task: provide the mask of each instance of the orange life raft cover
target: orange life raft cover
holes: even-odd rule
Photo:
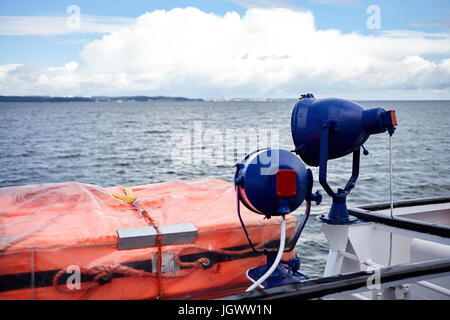
[[[118,250],[118,229],[149,226],[149,222],[135,206],[111,196],[111,192],[125,194],[124,187],[103,188],[95,185],[76,183],[62,183],[0,188],[0,299],[155,299],[189,299],[213,297],[241,292],[252,283],[245,277],[248,269],[265,263],[265,256],[252,251],[239,222],[236,212],[236,195],[232,185],[219,179],[201,179],[192,181],[177,181],[132,187],[138,203],[159,226],[188,223],[192,223],[197,229],[196,241],[192,243],[160,246],[160,254],[157,246],[126,250]],[[265,219],[241,206],[241,214],[254,244],[276,246],[279,242],[280,228],[280,218]],[[287,238],[293,237],[297,219],[287,216]],[[160,273],[157,261],[160,256],[165,269]],[[284,255],[285,260],[293,256],[291,252]]]

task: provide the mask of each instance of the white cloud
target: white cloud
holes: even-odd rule
[[[102,34],[116,31],[125,26],[131,25],[135,22],[135,18],[101,16],[81,15],[80,20],[79,28],[73,28],[70,24],[70,16],[0,16],[0,35],[15,36],[36,35],[40,36],[51,35],[63,35],[73,33],[98,33]]]
[[[245,8],[281,8],[300,9],[300,7],[293,5],[291,0],[231,0],[235,3]]]
[[[66,63],[64,66],[60,67],[53,67],[47,69],[50,71],[66,71],[71,72],[75,71],[78,67],[78,63],[77,63],[73,61]]]
[[[244,96],[249,97],[295,97],[301,92],[336,93],[350,97],[361,92],[372,96],[385,92],[393,92],[407,95],[422,92],[428,96],[431,92],[436,97],[450,98],[450,36],[446,34],[432,34],[398,31],[383,32],[370,36],[353,33],[344,34],[336,30],[316,30],[313,13],[279,8],[251,8],[242,16],[235,12],[230,12],[222,16],[206,13],[194,8],[166,10],[159,10],[144,14],[133,23],[87,44],[80,54],[81,60],[59,68],[39,69],[23,66],[7,72],[0,80],[0,94],[11,94],[118,95],[122,94],[175,95],[198,97]]]
[[[361,2],[361,0],[313,0],[313,2],[321,3],[334,4],[342,4],[346,5],[351,4],[355,4]]]
[[[4,65],[0,65],[0,79],[2,79],[7,73],[16,69],[22,66],[21,64],[8,64]]]
[[[419,22],[412,24],[412,26],[419,27],[442,27],[448,29],[450,29],[450,13],[449,15],[448,13],[447,18],[441,19],[437,19],[429,21],[425,21]]]

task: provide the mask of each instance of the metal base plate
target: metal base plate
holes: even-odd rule
[[[290,269],[282,265],[278,265],[270,277],[265,280],[260,286],[262,288],[268,288],[286,284],[295,283],[310,279],[307,276],[299,272],[290,270]],[[270,267],[270,265],[264,265],[247,270],[247,277],[254,283],[263,276]]]
[[[336,220],[325,217],[325,215],[321,215],[316,219],[320,222],[335,225],[348,225],[356,223],[358,220],[358,218],[351,216],[350,216],[345,220]]]

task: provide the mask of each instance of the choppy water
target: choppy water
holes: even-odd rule
[[[116,102],[24,103],[0,103],[0,187],[19,185],[55,182],[76,181],[106,186],[121,185],[126,186],[153,183],[176,179],[189,179],[212,176],[231,181],[234,173],[233,162],[241,159],[245,152],[254,150],[238,149],[234,157],[227,156],[225,148],[227,133],[234,129],[240,134],[261,136],[264,129],[269,129],[279,134],[280,147],[291,150],[293,146],[290,130],[290,115],[295,101],[281,102],[125,102],[121,104]],[[359,102],[365,107],[382,107],[396,110],[399,126],[393,137],[394,200],[450,195],[450,101],[430,102]],[[365,146],[370,152],[369,157],[362,156],[360,174],[356,187],[347,200],[350,206],[389,200],[389,142],[387,133],[370,137]],[[314,277],[322,275],[328,248],[319,223],[310,218],[297,249],[302,261],[302,272]],[[329,184],[334,188],[343,187],[351,173],[351,155],[341,159],[329,161]],[[323,204],[313,208],[313,215],[327,212],[331,202],[325,195]],[[202,164],[197,163],[200,150],[209,153],[213,146],[212,160]],[[203,138],[203,147],[197,145],[196,134],[201,127]],[[181,154],[185,155],[184,161],[172,161]],[[313,168],[314,177],[318,177],[318,170]],[[221,156],[229,161],[219,161]],[[259,147],[266,147],[262,140]],[[321,189],[316,181],[315,188]]]

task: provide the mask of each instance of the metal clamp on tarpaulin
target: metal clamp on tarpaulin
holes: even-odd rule
[[[135,249],[139,248],[152,247],[157,245],[157,236],[158,234],[155,228],[151,226],[144,226],[146,227],[125,228],[117,230],[119,238],[118,249],[121,250]],[[159,226],[162,239],[161,243],[163,246],[187,243],[192,243],[196,241],[197,231],[196,227],[191,223],[183,224],[165,225]]]

